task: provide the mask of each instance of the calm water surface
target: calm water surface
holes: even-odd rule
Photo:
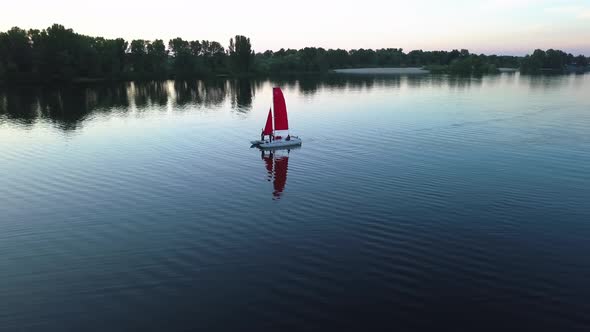
[[[286,330],[538,330],[569,331],[590,329],[590,75],[539,77],[504,75],[466,79],[424,76],[380,77],[330,77],[323,80],[166,82],[132,83],[54,88],[5,88],[0,94],[0,331],[220,330],[235,331]],[[248,141],[258,137],[271,102],[271,89],[276,84],[284,89],[293,133],[304,139],[302,148],[268,154],[249,147]]]

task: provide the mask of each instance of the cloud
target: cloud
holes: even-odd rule
[[[545,0],[492,0],[487,2],[484,6],[488,8],[493,8],[502,10],[513,9],[532,6],[533,5],[541,5],[547,1]]]
[[[565,15],[572,16],[579,19],[590,19],[590,7],[583,6],[569,5],[570,6],[565,6],[549,7],[544,9],[545,12],[553,14]]]
[[[581,11],[583,11],[585,8],[581,6],[569,5],[568,6],[564,6],[550,7],[544,9],[545,12],[551,13],[568,14],[575,13]]]

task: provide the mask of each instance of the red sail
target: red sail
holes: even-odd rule
[[[273,90],[274,119],[275,130],[288,130],[288,124],[287,111],[284,97],[282,92],[279,87],[274,87]]]
[[[271,110],[269,108],[269,111],[265,127],[263,133],[265,135],[270,135],[273,133],[272,116]]]

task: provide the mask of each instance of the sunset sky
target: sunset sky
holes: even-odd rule
[[[552,1],[537,0],[443,1],[426,0],[398,1],[394,0],[334,1],[303,0],[291,1],[266,0],[254,1],[186,1],[180,0],[131,2],[118,0],[86,1],[55,0],[51,1],[14,1],[3,5],[0,14],[0,30],[4,31],[14,26],[25,28],[45,28],[53,23],[59,23],[82,34],[130,39],[168,39],[178,37],[191,40],[198,39],[216,40],[227,46],[230,37],[240,33],[251,38],[254,49],[259,51],[310,46],[329,48],[377,48],[400,47],[407,51],[414,49],[424,50],[466,48],[473,52],[519,55],[529,53],[536,48],[558,48],[573,53],[590,55],[590,0]]]

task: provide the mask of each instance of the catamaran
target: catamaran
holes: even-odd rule
[[[265,127],[262,132],[260,140],[251,141],[252,144],[265,149],[279,148],[291,146],[301,145],[302,141],[299,137],[290,135],[289,130],[287,111],[284,97],[280,87],[273,87],[273,109],[269,109]],[[274,118],[272,111],[274,108]]]

